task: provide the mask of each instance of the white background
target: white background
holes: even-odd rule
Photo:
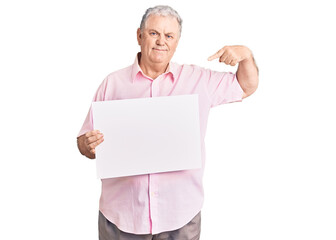
[[[204,182],[206,195],[202,216],[202,239],[230,239],[234,240],[261,239],[319,239],[336,239],[336,211],[335,96],[335,39],[334,31],[336,19],[332,1],[176,1],[64,1],[13,1],[0,2],[0,100],[1,108],[0,227],[0,239],[97,239],[98,202],[100,191],[100,181],[96,179],[95,162],[81,156],[76,147],[76,136],[83,122],[95,91],[105,76],[111,72],[132,64],[139,48],[136,41],[136,29],[146,8],[159,4],[169,4],[177,10],[184,19],[182,37],[173,61],[180,63],[191,63],[216,70],[235,72],[236,68],[215,62],[207,62],[207,58],[225,45],[243,44],[249,47],[253,52],[260,70],[260,86],[256,93],[241,103],[222,105],[212,109],[209,118],[206,140],[207,156]]]

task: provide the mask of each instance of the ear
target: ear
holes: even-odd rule
[[[141,37],[142,37],[140,28],[138,28],[137,31],[137,37],[138,45],[141,45]]]

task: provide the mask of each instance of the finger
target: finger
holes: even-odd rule
[[[207,58],[209,59],[206,60],[211,61],[215,59],[220,57],[221,56],[217,53],[213,55]]]
[[[101,144],[104,140],[102,137],[101,139],[97,140],[96,143],[96,147]]]
[[[103,134],[100,133],[100,134],[95,135],[88,138],[87,140],[88,144],[92,143],[98,140],[99,139],[103,138]]]
[[[85,134],[85,135],[87,138],[100,133],[100,131],[98,130],[92,130],[94,131],[90,131]]]
[[[90,149],[94,149],[105,140],[102,138],[90,144],[89,145]]]
[[[224,52],[223,48],[222,50],[221,48],[220,50],[216,52],[216,53],[209,57],[208,56],[208,61],[211,61],[217,58],[221,57]]]
[[[233,58],[229,56],[229,57],[225,59],[224,63],[228,65],[230,65],[230,64],[234,59]]]
[[[219,62],[225,62],[229,56],[225,53],[220,57]]]
[[[98,144],[97,142],[94,142],[88,145],[88,146],[91,152],[92,149],[95,149]]]
[[[237,64],[237,60],[234,60],[230,62],[231,67],[232,66],[235,66]]]

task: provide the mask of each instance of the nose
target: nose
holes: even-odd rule
[[[163,36],[159,36],[161,37],[157,38],[156,44],[160,46],[163,46],[164,44],[164,37]]]

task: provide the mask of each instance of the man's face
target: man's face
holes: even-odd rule
[[[168,17],[153,15],[151,15],[147,20],[144,28],[142,33],[138,28],[137,35],[138,43],[141,47],[141,61],[144,63],[159,63],[168,64],[171,59],[172,58],[177,47],[180,35],[179,30],[179,25],[177,21],[174,17],[166,16]]]

